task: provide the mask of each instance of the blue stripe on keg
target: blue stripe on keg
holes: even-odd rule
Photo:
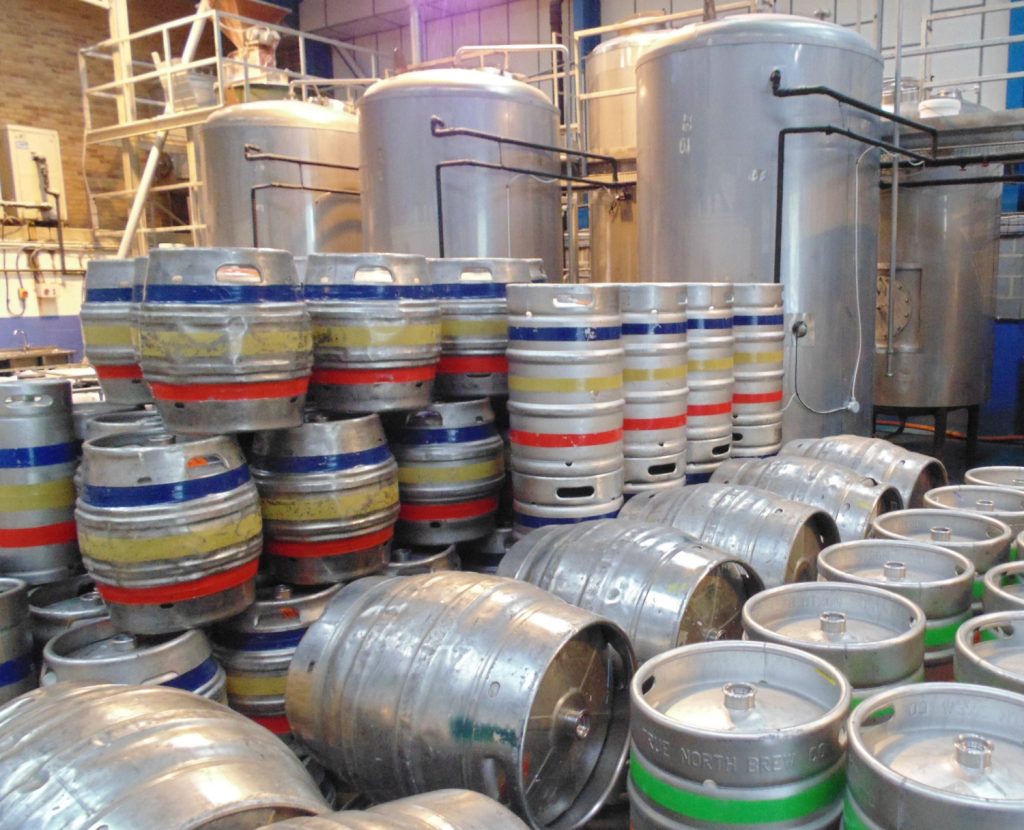
[[[57,444],[33,447],[6,449],[0,449],[0,469],[9,468],[23,468],[47,466],[72,462],[75,458],[74,449],[70,443]]]
[[[305,284],[303,292],[305,300],[389,300],[412,299],[435,299],[437,294],[434,285],[389,285],[369,284],[315,285]]]
[[[216,677],[219,667],[211,656],[192,669],[160,685],[195,692],[196,692]]]
[[[90,485],[86,484],[83,488],[83,501],[89,504],[102,507],[136,507],[194,500],[213,494],[229,491],[251,480],[248,466],[242,466],[222,473],[197,479],[166,484],[141,485],[126,487],[114,487]]]
[[[9,685],[20,682],[30,674],[32,669],[31,654],[26,654],[1,663],[0,664],[0,687]]]
[[[328,455],[290,457],[265,456],[253,456],[253,467],[275,473],[312,473],[344,470],[360,466],[384,463],[392,457],[388,446],[384,445],[372,449],[348,453]]]
[[[500,283],[484,283],[444,283],[435,285],[439,297],[447,299],[506,298],[506,284]]]
[[[668,335],[685,333],[687,329],[687,322],[678,322],[676,323],[659,323],[651,324],[629,323],[624,323],[621,328],[623,336],[636,335]]]
[[[131,290],[131,301],[134,303],[141,303],[144,299],[144,286],[136,283]]]
[[[687,485],[707,483],[710,482],[712,476],[712,472],[705,472],[703,473],[688,473],[685,477],[685,484]]]
[[[781,325],[785,322],[783,315],[737,315],[733,317],[734,325],[738,326],[745,325]]]
[[[710,319],[702,318],[690,318],[687,323],[687,329],[727,329],[733,327],[733,318],[714,318]]]
[[[508,330],[508,340],[579,342],[602,341],[618,340],[622,334],[621,326],[599,327],[514,327],[510,326]]]
[[[538,528],[553,525],[568,525],[580,523],[587,521],[594,521],[604,519],[613,519],[617,517],[619,511],[615,511],[610,513],[594,516],[571,518],[545,518],[529,516],[516,512],[514,514],[514,522],[525,527],[534,528]]]
[[[144,301],[148,303],[222,304],[273,302],[301,302],[302,296],[298,286],[292,285],[243,286],[237,285],[174,285],[149,283],[145,289]]]
[[[483,440],[497,435],[496,428],[491,424],[455,428],[405,429],[397,431],[394,439],[398,444],[413,445],[459,443]]]
[[[101,303],[108,302],[130,302],[133,297],[133,289],[129,287],[127,288],[115,288],[87,289],[85,293],[85,302],[91,302]]]
[[[298,629],[278,632],[251,632],[247,633],[217,630],[215,636],[216,643],[220,646],[225,646],[238,651],[260,651],[296,648],[306,631],[306,626]]]

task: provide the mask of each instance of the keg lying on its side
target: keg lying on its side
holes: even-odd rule
[[[24,582],[16,579],[0,578],[0,705],[36,687],[37,683],[32,657],[32,640],[29,620],[28,589]]]
[[[964,624],[957,632],[955,650],[955,675],[957,682],[996,687],[1020,694],[1024,693],[1024,610],[980,615]]]

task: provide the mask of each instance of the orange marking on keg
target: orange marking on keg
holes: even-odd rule
[[[141,366],[137,364],[131,364],[127,365],[94,365],[94,369],[98,377],[102,380],[125,379],[142,379],[142,373]]]
[[[264,551],[268,554],[296,558],[311,558],[331,556],[357,552],[386,543],[393,537],[393,527],[389,526],[381,531],[342,539],[313,542],[302,542],[265,539]]]
[[[782,390],[778,390],[774,392],[754,394],[735,394],[733,398],[733,403],[751,404],[756,403],[767,403],[778,402],[782,400],[783,394]]]
[[[621,441],[623,436],[623,429],[615,429],[606,431],[583,434],[553,434],[510,430],[508,434],[511,443],[527,446],[546,448],[565,448],[602,445]]]
[[[276,735],[285,735],[290,733],[292,729],[287,717],[283,716],[254,716],[250,718]]]
[[[43,526],[15,529],[0,529],[0,549],[30,547],[77,542],[76,522],[72,521]]]
[[[127,605],[150,605],[185,601],[211,595],[235,587],[255,577],[258,568],[259,560],[255,559],[241,566],[190,582],[144,588],[126,588],[97,582],[96,587],[102,598],[115,603]]]
[[[685,426],[687,422],[687,417],[685,413],[681,415],[664,417],[660,418],[636,419],[625,419],[623,423],[624,431],[643,431],[667,429]]]
[[[200,467],[208,465],[208,460],[204,457],[200,456],[196,456],[189,459],[186,464],[186,468],[193,468]]]
[[[508,374],[508,360],[503,354],[493,356],[441,356],[437,370],[441,374],[497,373],[502,374]]]
[[[473,518],[496,510],[498,506],[498,500],[494,498],[484,498],[456,504],[440,504],[432,505],[403,503],[400,507],[399,519],[407,521],[427,521],[468,518]]]
[[[731,412],[732,402],[730,401],[725,403],[701,405],[689,405],[687,413],[688,417],[699,416],[706,416],[719,414],[723,414]]]
[[[231,384],[202,384],[182,385],[159,383],[150,383],[153,395],[157,400],[198,402],[211,400],[220,401],[283,398],[305,394],[308,388],[309,377],[288,380]]]
[[[335,385],[384,383],[388,382],[397,383],[432,381],[435,376],[437,369],[436,363],[427,366],[389,369],[384,370],[376,369],[314,369],[312,375],[312,382],[316,384]]]

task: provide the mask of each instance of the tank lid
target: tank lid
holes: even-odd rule
[[[846,27],[799,16],[782,14],[751,14],[731,17],[682,29],[642,55],[637,66],[668,54],[689,49],[750,43],[792,45],[810,45],[855,52],[882,62],[881,56],[865,39]]]
[[[432,92],[448,93],[457,92],[482,94],[488,97],[502,97],[515,100],[519,103],[541,106],[554,112],[555,108],[547,96],[537,88],[497,71],[457,68],[443,68],[411,71],[379,81],[368,88],[358,103],[361,108],[365,102],[387,97],[421,97]]]
[[[269,100],[243,103],[226,107],[215,112],[208,118],[204,127],[236,125],[253,125],[328,129],[354,132],[358,131],[358,118],[356,114],[339,107],[332,107],[295,100]]]
[[[645,29],[630,31],[604,41],[592,50],[587,58],[628,48],[647,48],[651,45],[673,35],[676,30],[657,29],[653,30]],[[638,25],[643,25],[643,21],[638,21]]]

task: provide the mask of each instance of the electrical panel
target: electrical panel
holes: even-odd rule
[[[60,195],[61,219],[67,220],[67,195],[65,191],[58,131],[15,125],[0,126],[0,201],[17,202],[35,205],[48,204],[49,209],[3,206],[4,213],[25,221],[53,221],[57,219],[55,198],[47,194],[47,190]]]

